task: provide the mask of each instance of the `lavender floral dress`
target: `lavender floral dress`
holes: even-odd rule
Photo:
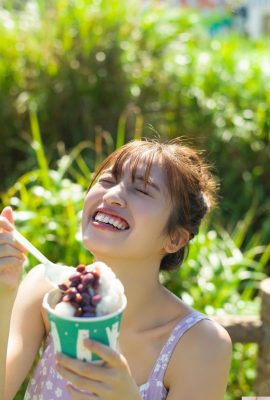
[[[195,310],[181,319],[173,330],[169,338],[163,347],[146,383],[145,383],[139,387],[141,395],[144,400],[165,400],[168,392],[164,385],[163,381],[166,370],[174,349],[180,339],[184,334],[187,331],[201,320],[210,319],[205,315]],[[46,347],[39,362],[34,371],[32,378],[29,383],[24,399],[25,400],[55,400],[59,399],[64,400],[72,400],[65,387],[66,386],[66,382],[56,371],[55,361],[52,341],[50,334],[47,339]]]

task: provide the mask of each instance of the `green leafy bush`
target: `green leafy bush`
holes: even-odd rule
[[[263,243],[269,242],[269,225],[265,222],[269,216],[267,167],[269,163],[269,73],[269,43],[263,40],[256,42],[234,35],[209,38],[203,27],[204,23],[199,15],[164,5],[144,6],[137,0],[127,2],[102,0],[73,2],[69,0],[54,1],[34,0],[22,3],[8,0],[0,12],[0,114],[1,126],[0,169],[3,175],[0,185],[4,188],[17,177],[34,167],[35,160],[30,145],[29,122],[28,113],[30,107],[36,107],[48,154],[49,160],[58,160],[58,150],[66,146],[69,150],[82,140],[106,141],[110,133],[114,141],[123,116],[127,119],[125,129],[129,138],[134,136],[134,130],[145,135],[153,134],[146,128],[149,123],[164,137],[184,135],[189,137],[202,148],[207,148],[210,158],[214,163],[221,181],[222,216],[231,231],[237,220],[242,218],[254,201],[258,204],[253,229],[261,229]]]

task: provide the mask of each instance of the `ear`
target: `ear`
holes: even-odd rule
[[[186,229],[182,228],[178,228],[172,235],[168,235],[164,243],[164,250],[168,253],[174,253],[176,252],[186,245],[190,238],[190,234],[189,233]]]

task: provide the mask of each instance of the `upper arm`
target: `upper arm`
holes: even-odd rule
[[[169,367],[169,392],[167,400],[223,400],[225,395],[230,367],[232,351],[232,345],[231,340],[226,330],[215,322],[204,320],[199,323],[187,332],[180,340],[173,354]]]
[[[5,399],[8,400],[13,398],[30,369],[33,363],[38,350],[39,350],[45,331],[41,312],[42,300],[43,296],[50,288],[49,284],[44,280],[43,267],[37,266],[29,272],[19,287],[12,311],[8,344],[7,355],[6,374]]]

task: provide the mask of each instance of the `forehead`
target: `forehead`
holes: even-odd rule
[[[117,177],[121,177],[125,175],[131,175],[132,180],[138,177],[143,177],[146,183],[150,179],[155,180],[166,183],[166,175],[162,164],[161,157],[157,155],[149,155],[151,156],[144,155],[139,157],[135,157],[131,155],[121,160],[117,160],[106,168],[106,171],[110,171],[114,175]]]
[[[98,177],[109,171],[111,172],[116,179],[122,178],[123,174],[125,175],[126,179],[131,179],[133,183],[140,176],[144,182],[145,188],[150,181],[159,187],[159,191],[167,198],[168,197],[173,201],[179,197],[179,187],[178,183],[179,171],[175,169],[174,162],[168,154],[160,150],[160,148],[151,148],[150,151],[139,148],[139,150],[132,147],[127,149],[125,148],[116,151],[106,158],[95,173],[89,185],[88,190],[90,189]]]

